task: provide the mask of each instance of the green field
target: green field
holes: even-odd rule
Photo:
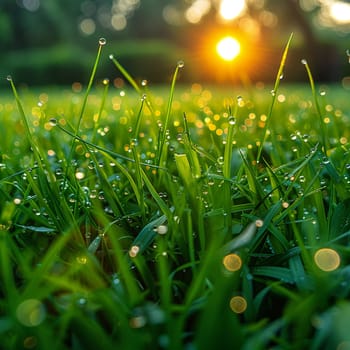
[[[288,86],[287,77],[277,79],[274,85],[260,84],[242,87],[207,87],[196,83],[189,86],[177,85],[178,74],[187,74],[181,64],[176,67],[171,83],[161,87],[135,81],[120,67],[129,85],[117,88],[107,81],[98,81],[93,72],[87,88],[76,83],[68,88],[16,88],[15,81],[9,80],[0,97],[1,136],[0,153],[0,336],[2,349],[212,349],[218,346],[239,349],[350,349],[350,335],[347,328],[350,321],[349,245],[350,225],[350,137],[349,92],[339,86],[315,86],[309,83],[306,64],[305,86]]]

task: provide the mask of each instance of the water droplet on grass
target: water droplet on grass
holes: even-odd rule
[[[51,126],[56,126],[57,124],[57,119],[53,118],[52,117],[49,121]]]
[[[9,81],[12,81],[12,76],[11,75],[7,75],[6,79]]]
[[[140,247],[136,245],[135,245],[131,247],[129,251],[129,256],[133,258],[136,257],[140,250]]]
[[[109,80],[110,79],[107,78],[103,79],[103,83],[104,85],[108,85],[109,84]]]
[[[143,86],[147,86],[148,82],[146,79],[145,79],[141,81],[141,85]]]
[[[230,125],[235,125],[236,123],[236,118],[234,116],[230,116],[228,119]]]
[[[21,198],[14,198],[13,202],[14,202],[15,205],[17,205],[21,204],[22,201]]]
[[[183,60],[179,60],[177,63],[178,68],[183,68],[184,66],[185,65]]]
[[[303,65],[307,65],[307,60],[306,59],[302,59],[301,62]]]
[[[309,139],[309,135],[308,134],[304,134],[302,137],[303,141],[306,143],[307,143]]]
[[[168,226],[164,225],[158,225],[160,226],[156,227],[155,231],[160,235],[163,235],[167,233],[168,231]]]
[[[114,55],[112,54],[110,54],[109,57],[110,60],[113,60],[114,59]]]
[[[76,261],[80,264],[85,265],[87,262],[87,257],[85,256],[78,256],[77,258],[76,256]]]
[[[325,165],[330,163],[330,161],[328,157],[324,156],[322,159],[322,163]]]
[[[223,165],[224,163],[224,158],[225,157],[222,156],[218,157],[217,161],[218,165]]]
[[[83,298],[79,298],[77,301],[77,304],[82,307],[86,305],[87,303],[87,299]]]
[[[102,46],[106,45],[106,41],[107,42],[105,38],[103,38],[103,37],[99,39],[99,45]]]
[[[255,226],[259,228],[263,226],[264,223],[263,220],[259,219],[255,221]]]

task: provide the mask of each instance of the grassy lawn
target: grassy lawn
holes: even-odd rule
[[[347,328],[350,321],[350,282],[349,257],[350,214],[349,92],[337,86],[315,86],[306,63],[305,85],[293,86],[278,78],[273,86],[260,85],[243,88],[203,86],[199,84],[176,86],[179,74],[186,74],[180,62],[169,85],[154,88],[145,82],[139,84],[115,61],[129,85],[117,88],[107,81],[98,83],[94,71],[98,65],[99,53],[88,86],[57,89],[17,89],[10,77],[7,92],[0,97],[1,134],[0,151],[0,335],[2,349],[212,349],[218,346],[240,349],[350,349],[350,335]],[[284,64],[282,58],[279,77]]]

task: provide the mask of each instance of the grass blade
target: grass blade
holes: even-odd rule
[[[272,98],[269,110],[267,116],[267,118],[264,129],[264,133],[263,138],[258,149],[257,160],[257,162],[259,162],[263,148],[268,136],[268,130],[271,120],[273,110],[278,90],[281,78],[283,77],[283,72],[285,65],[290,45],[293,37],[293,32],[290,36],[283,52],[280,64],[275,81],[275,83],[272,92]]]

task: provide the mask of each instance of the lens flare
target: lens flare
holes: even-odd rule
[[[234,38],[230,36],[227,36],[220,40],[217,44],[216,49],[219,56],[223,59],[227,61],[231,61],[239,55],[240,51],[240,45],[238,41]]]

